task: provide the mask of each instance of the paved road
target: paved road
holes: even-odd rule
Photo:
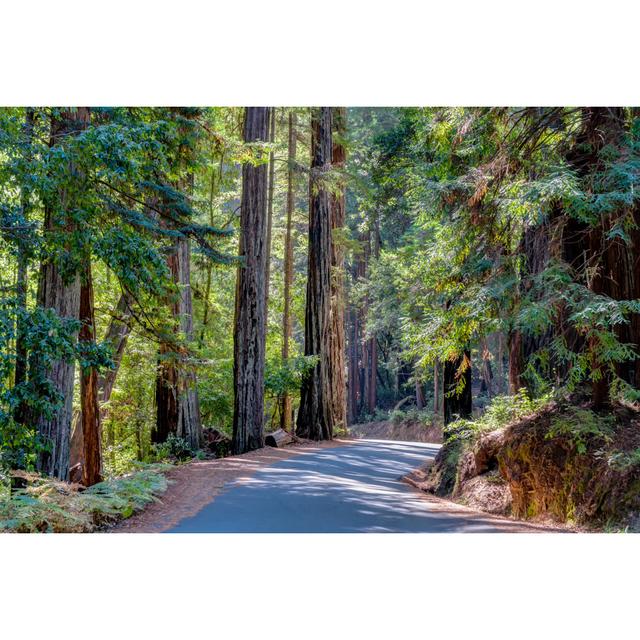
[[[478,532],[505,531],[504,527],[496,528],[496,521],[476,513],[448,513],[438,509],[417,490],[401,482],[400,477],[436,455],[439,445],[375,440],[361,440],[351,444],[305,452],[261,469],[249,479],[231,485],[194,516],[181,521],[169,532],[286,533],[439,532]]]

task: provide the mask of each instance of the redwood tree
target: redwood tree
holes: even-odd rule
[[[40,270],[38,293],[38,305],[46,309],[52,309],[62,318],[78,321],[80,304],[80,279],[77,267],[72,263],[67,263],[77,227],[73,219],[74,201],[77,186],[74,182],[83,180],[74,169],[73,162],[69,160],[67,170],[71,186],[60,188],[45,201],[44,236],[56,247],[55,251],[46,253],[43,257]],[[61,406],[48,415],[40,415],[37,420],[38,433],[46,446],[38,453],[37,470],[60,479],[67,479],[69,470],[69,451],[73,396],[75,363],[72,358],[50,362],[41,373],[61,397]],[[87,127],[90,119],[90,109],[82,107],[54,111],[51,120],[50,144],[64,148],[73,137]]]
[[[242,261],[238,269],[235,309],[234,352],[234,383],[233,452],[237,454],[263,447],[264,379],[266,328],[267,197],[268,175],[267,165],[247,162],[242,167],[242,195],[241,199],[239,255]],[[244,143],[267,142],[271,109],[267,107],[247,107],[245,111],[244,130]]]
[[[332,108],[326,107],[312,109],[312,136],[309,205],[308,269],[307,280],[305,322],[305,356],[317,356],[317,363],[303,381],[301,389],[301,401],[297,419],[296,432],[299,436],[316,440],[332,439],[334,426],[332,390],[331,355],[332,350],[331,329],[331,297],[332,233],[331,192],[327,183],[331,170],[332,148]]]
[[[286,362],[289,357],[289,343],[291,339],[292,331],[291,305],[290,300],[292,293],[294,271],[293,270],[293,246],[292,227],[293,215],[295,208],[295,169],[297,141],[296,120],[296,113],[292,110],[289,114],[288,145],[287,207],[286,212],[286,226],[284,252],[284,298],[282,359]],[[285,391],[280,412],[281,428],[287,431],[291,430],[292,407],[291,396]]]
[[[161,343],[160,348],[159,364],[156,380],[156,427],[153,436],[154,442],[164,442],[171,432],[184,439],[195,449],[201,445],[202,431],[195,373],[185,360],[183,347],[177,354],[175,344]],[[173,282],[177,290],[170,304],[174,325],[174,332],[188,343],[193,342],[193,313],[191,283],[191,255],[190,240],[183,236],[173,242],[167,261]],[[172,186],[182,193],[190,193],[193,189],[193,175],[188,171],[194,156],[194,125],[191,121],[195,114],[193,109],[174,109],[173,116],[179,120],[178,132],[181,137],[176,160],[179,177]]]
[[[82,481],[85,486],[91,486],[101,481],[102,458],[101,453],[101,435],[100,414],[98,402],[98,374],[95,366],[83,366],[80,373],[81,426],[83,449]],[[83,268],[80,298],[80,319],[82,323],[79,335],[80,342],[89,345],[96,343],[96,332],[94,310],[94,299],[91,264],[88,256]]]
[[[329,334],[330,346],[330,363],[329,372],[331,384],[331,395],[334,429],[338,428],[345,429],[347,424],[346,382],[345,375],[345,307],[344,273],[345,251],[339,235],[345,226],[345,189],[344,178],[338,173],[343,171],[346,158],[346,151],[343,140],[346,132],[346,107],[332,108],[334,130],[337,135],[333,138],[332,165],[338,176],[338,183],[332,192],[331,209],[331,227],[332,233],[331,246],[331,325]]]

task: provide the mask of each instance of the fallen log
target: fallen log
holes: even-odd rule
[[[278,430],[265,436],[265,446],[276,447],[276,448],[285,446],[294,441],[291,435],[285,431],[281,429]]]

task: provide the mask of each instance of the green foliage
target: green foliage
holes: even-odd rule
[[[167,487],[167,481],[164,475],[171,465],[142,465],[138,471],[127,476],[97,484],[81,493],[65,484],[36,476],[29,477],[30,485],[25,489],[16,491],[11,495],[0,495],[0,531],[25,532],[87,532],[130,516],[157,498]]]
[[[459,419],[446,426],[444,430],[446,442],[459,440],[464,441],[473,440],[482,433],[493,431],[504,427],[527,416],[533,415],[549,404],[552,399],[551,393],[538,398],[531,398],[523,387],[515,396],[496,396],[480,417],[470,420]]]
[[[305,376],[309,375],[320,359],[318,356],[296,356],[285,361],[279,360],[271,360],[266,362],[265,379],[265,392],[275,397],[281,397],[286,393],[292,393],[298,390]]]
[[[634,467],[640,467],[640,448],[637,448],[629,452],[617,451],[611,454],[608,458],[608,464],[613,468],[620,471],[624,471]]]
[[[602,439],[605,443],[610,441],[613,430],[614,418],[609,415],[605,416],[599,415],[588,409],[577,407],[570,407],[561,414],[553,416],[549,429],[545,437],[549,439],[560,437],[567,437],[576,448],[578,454],[585,454],[587,450],[587,445],[590,438],[595,437]]]
[[[174,434],[169,434],[166,441],[160,444],[152,445],[153,457],[158,461],[172,460],[181,461],[185,461],[195,457],[197,452],[189,444],[187,440]]]
[[[40,441],[35,430],[18,423],[9,416],[5,416],[0,423],[0,471],[4,470],[21,469],[32,471],[35,467],[36,456],[41,447]]]

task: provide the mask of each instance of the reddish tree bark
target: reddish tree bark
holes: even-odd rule
[[[60,360],[51,363],[43,373],[63,399],[62,406],[50,416],[41,415],[37,419],[37,429],[40,437],[48,446],[38,453],[37,468],[41,472],[66,481],[69,471],[69,451],[75,367],[74,361]],[[38,305],[46,309],[53,309],[60,317],[78,320],[80,303],[80,279],[78,273],[68,273],[62,269],[56,256],[48,254],[43,257],[40,270],[38,294]],[[58,240],[63,244],[71,242],[71,237],[77,227],[70,214],[74,205],[72,195],[64,189],[60,189],[54,202],[45,202],[44,236],[58,236]],[[73,109],[60,110],[51,118],[51,146],[58,145],[65,146],[66,142],[86,128],[90,119],[90,108],[81,107]],[[73,174],[74,168],[71,162],[68,173]]]
[[[316,440],[324,440],[333,438],[333,411],[331,361],[331,286],[332,234],[331,196],[326,181],[331,168],[332,146],[332,115],[330,107],[319,107],[312,110],[312,136],[309,208],[309,242],[307,288],[305,322],[305,356],[318,356],[318,362],[303,382],[301,389],[301,402],[298,414],[296,432],[299,436]]]
[[[272,149],[269,155],[269,170],[268,187],[267,210],[267,228],[266,251],[266,272],[265,291],[267,314],[268,312],[268,306],[270,282],[271,246],[272,240],[273,212],[273,206],[275,186],[275,172],[274,153]],[[273,144],[275,141],[276,111],[275,107],[271,109],[269,128],[269,142]]]
[[[288,146],[287,204],[284,255],[284,298],[282,359],[286,362],[289,357],[289,344],[292,334],[291,300],[294,273],[293,268],[293,239],[292,234],[293,216],[295,208],[295,167],[297,146],[296,129],[297,118],[295,112],[291,111],[289,115]],[[286,391],[283,396],[280,412],[280,424],[282,429],[286,431],[292,431],[292,404],[291,397]]]
[[[81,416],[81,426],[83,446],[83,456],[82,479],[85,486],[91,486],[101,481],[102,466],[100,412],[98,402],[98,375],[95,367],[86,367],[81,369],[80,382]],[[96,339],[94,308],[94,299],[91,266],[90,260],[86,259],[85,263],[80,295],[80,319],[82,323],[79,335],[79,341],[87,343],[95,343]]]
[[[238,270],[236,297],[234,343],[234,385],[233,452],[237,454],[263,447],[264,377],[266,329],[266,294],[267,186],[267,166],[263,164],[256,166],[246,162],[242,169],[241,223],[239,253],[243,261]],[[268,141],[270,107],[248,107],[245,112],[244,133],[244,142]]]
[[[344,249],[340,236],[345,224],[345,185],[342,173],[346,160],[346,150],[343,143],[343,139],[346,133],[346,107],[332,108],[333,129],[337,135],[332,142],[332,166],[339,182],[339,187],[332,192],[331,207],[331,301],[330,305],[331,325],[329,334],[330,346],[330,365],[329,369],[334,430],[347,428],[347,412],[345,366],[345,332]]]

